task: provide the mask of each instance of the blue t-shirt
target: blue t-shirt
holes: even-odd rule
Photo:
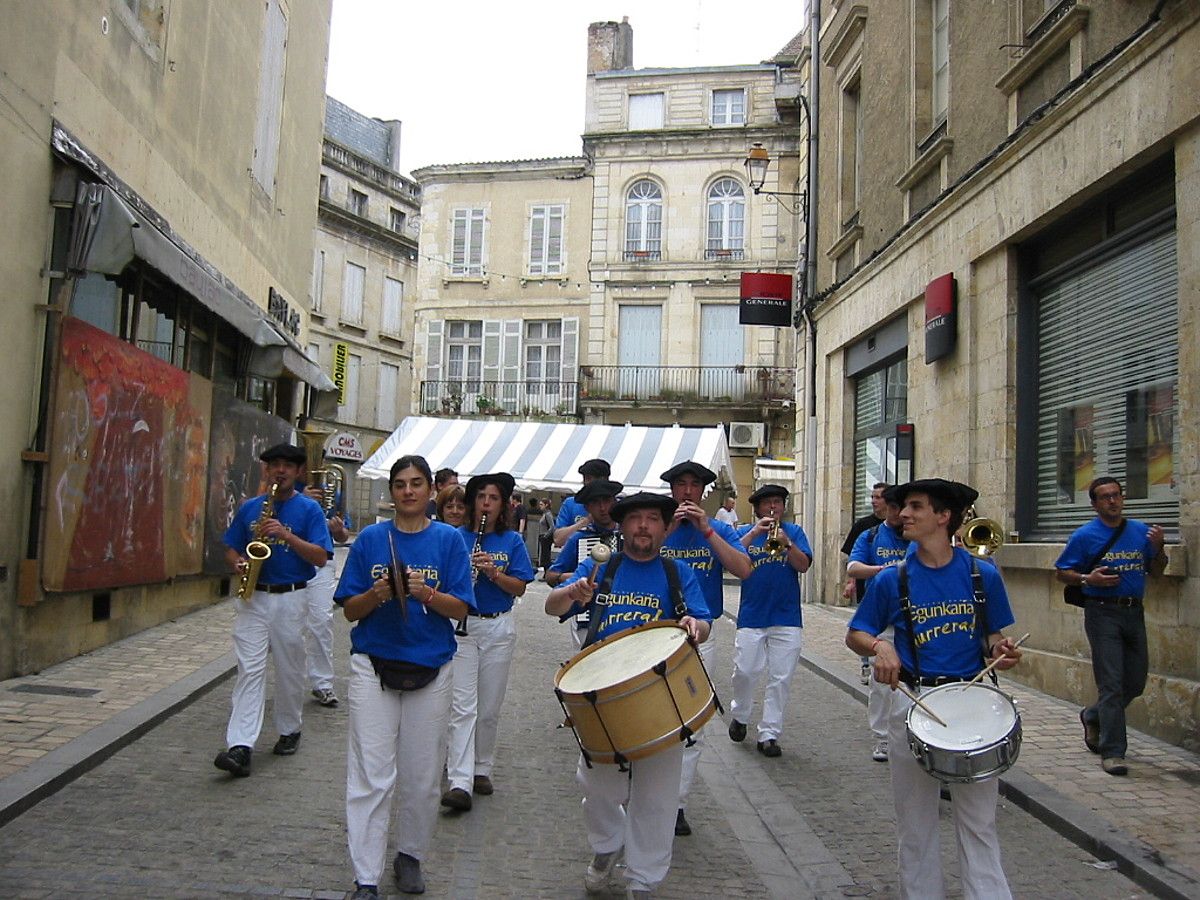
[[[899,530],[884,523],[880,524],[864,531],[858,536],[849,557],[849,562],[858,562],[873,566],[893,566],[906,556],[910,541],[902,537]]]
[[[482,548],[499,568],[507,574],[528,583],[536,577],[523,537],[517,531],[507,530],[501,533],[488,533],[482,537]],[[478,613],[489,614],[508,611],[513,607],[514,597],[503,590],[489,578],[480,574],[475,583],[475,597]],[[475,548],[476,532],[464,526],[457,529],[469,554]]]
[[[677,528],[668,535],[661,551],[662,556],[678,559],[693,568],[703,591],[706,603],[714,618],[719,618],[723,611],[723,567],[706,538],[689,520],[682,520]],[[731,526],[710,518],[709,524],[719,538],[724,540],[744,555],[749,555],[740,543],[736,532]]]
[[[573,496],[569,496],[563,502],[558,512],[555,523],[555,530],[571,525],[588,515],[585,505],[578,502]]]
[[[921,562],[913,543],[905,561],[920,670],[922,677],[973,677],[982,669],[983,639],[1015,622],[1001,576],[994,566],[979,564],[986,600],[983,635],[976,635],[971,555],[961,548],[954,548],[952,560],[940,569],[929,568]],[[898,571],[891,565],[869,580],[866,594],[849,624],[850,629],[879,635],[890,625],[895,627],[895,647],[905,670],[915,673],[910,634],[900,605]]]
[[[331,555],[333,546],[322,508],[318,503],[297,491],[285,500],[275,502],[274,517],[290,531],[305,541],[318,545]],[[304,559],[281,539],[266,540],[273,551],[260,570],[259,581],[268,584],[288,584],[311,580],[316,575],[316,567]],[[264,494],[247,500],[237,511],[223,537],[223,543],[242,555],[248,543],[253,539],[253,525],[258,519],[268,495]]]
[[[362,530],[351,547],[334,598],[339,605],[371,588],[376,580],[386,575],[392,560],[391,539],[397,561],[434,589],[462,600],[475,611],[469,556],[456,529],[443,523],[431,522],[424,530],[412,534],[399,531],[392,521],[371,525]],[[410,595],[400,600],[389,600],[358,621],[351,630],[352,653],[362,653],[439,668],[455,655],[454,622],[442,615],[430,610]],[[402,614],[400,603],[406,604]]]
[[[1144,597],[1146,569],[1159,550],[1148,539],[1149,526],[1142,521],[1127,519],[1124,531],[1097,565],[1106,566],[1120,577],[1118,584],[1110,589],[1085,584],[1082,589],[1086,596],[1105,597]],[[1071,569],[1086,575],[1084,569],[1111,538],[1115,529],[1104,524],[1100,518],[1096,517],[1078,529],[1071,535],[1063,552],[1055,563],[1056,570]]]
[[[625,557],[617,569],[603,621],[596,636],[599,640],[645,623],[667,619],[676,619],[665,571],[660,558],[642,562]],[[711,622],[711,615],[705,603],[704,596],[691,567],[668,559],[668,564],[676,565],[680,578],[680,584],[687,613],[695,618]],[[589,557],[583,561],[565,585],[588,577],[596,563]],[[597,575],[596,581],[597,587],[603,582],[605,569],[610,563],[603,563]],[[575,603],[563,618],[582,612],[584,608]],[[592,614],[600,614],[592,608]]]
[[[766,628],[776,626],[802,627],[799,574],[785,559],[771,561],[765,547],[767,534],[755,536],[748,549],[753,569],[751,576],[741,582],[740,602],[737,623],[737,628]],[[785,536],[812,560],[812,552],[808,539],[801,527],[793,523],[784,522],[779,525]],[[747,524],[737,531],[740,538],[756,526]]]
[[[610,536],[616,533],[615,529],[601,529],[593,523],[570,536],[563,547],[554,563],[550,566],[549,571],[564,573],[573,573],[583,559],[588,557],[592,546],[602,538],[604,543],[611,545]]]

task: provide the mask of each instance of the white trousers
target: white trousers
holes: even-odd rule
[[[595,764],[589,770],[581,756],[577,770],[577,779],[584,789],[583,810],[589,844],[594,853],[609,853],[625,847],[626,877],[631,888],[652,890],[666,877],[671,863],[682,758],[681,746],[671,746],[666,750],[629,764],[629,771],[623,772],[614,764]]]
[[[474,776],[490,776],[493,770],[499,717],[507,686],[516,641],[515,616],[510,612],[495,618],[470,617],[467,624],[468,636],[457,638],[458,647],[451,666],[453,673],[453,700],[449,723],[449,735],[446,769],[450,787],[472,792]]]
[[[333,597],[337,581],[336,563],[331,559],[322,567],[317,569],[317,573],[307,586],[307,610],[305,626],[305,639],[307,659],[307,675],[309,686],[313,689],[333,689],[333,616],[334,608]]]
[[[758,741],[765,741],[779,738],[782,732],[784,711],[786,707],[791,680],[799,659],[802,647],[802,628],[793,626],[773,626],[765,628],[737,628],[735,638],[732,684],[733,695],[730,707],[731,718],[748,725],[753,713],[755,688],[765,670],[767,676],[763,704],[763,714],[758,726]]]
[[[349,709],[346,809],[349,854],[357,883],[379,885],[386,861],[389,819],[394,793],[398,786],[399,800],[395,810],[397,850],[419,860],[424,859],[436,826],[440,789],[441,762],[445,752],[445,737],[452,692],[451,667],[447,664],[428,686],[409,693],[383,689],[366,654],[351,654],[348,689]]]
[[[893,696],[899,694],[888,686],[877,682],[872,668],[869,680],[867,709],[869,727],[876,740],[888,740],[888,727],[891,711],[891,703]],[[894,644],[894,628],[890,626],[878,636]],[[906,743],[899,746],[906,746]]]
[[[690,789],[695,777],[700,756],[703,749],[703,727],[693,737],[694,742],[690,747],[685,743],[683,750],[682,767],[679,788],[679,809],[685,808]],[[711,678],[715,661],[715,632],[717,625],[715,618],[711,624],[710,636],[707,641],[699,645],[698,650],[701,659]]]
[[[908,748],[906,718],[912,702],[897,691],[891,702],[892,711],[889,720],[889,763],[895,806],[901,897],[913,900],[938,900],[945,897],[940,848],[939,813],[940,782],[921,768]],[[968,900],[1009,900],[1011,894],[1002,869],[996,823],[996,807],[998,796],[998,777],[977,783],[949,785],[964,898]]]
[[[306,592],[301,590],[281,594],[253,591],[249,602],[236,601],[238,610],[233,632],[233,640],[238,663],[238,673],[232,696],[232,709],[226,733],[226,746],[254,746],[262,729],[265,709],[266,664],[269,651],[276,671],[272,718],[280,736],[301,731],[305,657],[302,631],[306,607]]]
[[[586,628],[581,629],[577,627],[574,617],[567,620],[566,624],[569,630],[571,645],[573,648],[573,653],[578,653],[582,648],[583,642],[588,632]]]

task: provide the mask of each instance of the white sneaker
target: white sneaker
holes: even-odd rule
[[[594,855],[585,872],[585,890],[589,893],[598,893],[604,891],[608,885],[622,851],[618,850],[608,853],[598,853]]]
[[[869,664],[864,662],[860,668],[860,684],[865,686],[869,683],[870,677],[870,672],[871,668]]]
[[[888,741],[885,739],[876,741],[871,754],[873,760],[879,762],[887,762],[889,757],[888,752]]]

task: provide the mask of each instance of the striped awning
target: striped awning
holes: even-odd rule
[[[577,469],[586,459],[601,458],[610,461],[613,478],[623,483],[628,493],[639,490],[666,492],[667,486],[658,476],[680,461],[698,461],[720,475],[723,467],[728,479],[732,472],[724,428],[719,425],[707,428],[588,425],[468,420],[430,417],[407,417],[359,470],[359,477],[386,479],[396,458],[412,454],[423,456],[434,470],[445,467],[453,468],[464,482],[470,475],[501,471],[511,473],[521,488],[575,491],[583,484]]]

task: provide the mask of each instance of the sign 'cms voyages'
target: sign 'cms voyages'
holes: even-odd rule
[[[740,280],[739,322],[743,325],[764,325],[780,327],[791,327],[792,321],[793,277],[785,274],[742,272]]]

